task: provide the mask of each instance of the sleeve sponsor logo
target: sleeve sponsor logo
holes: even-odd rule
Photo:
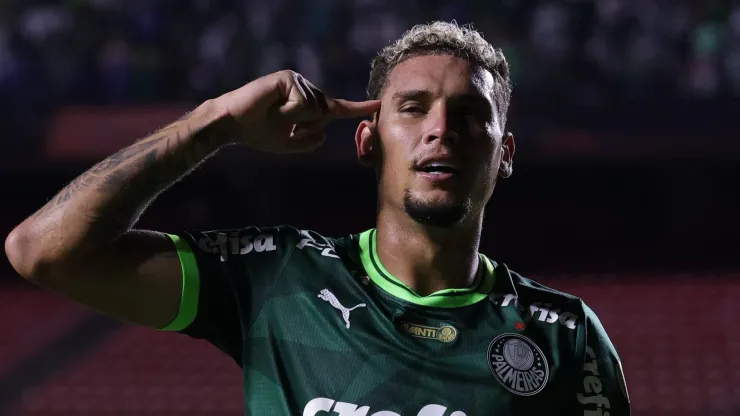
[[[275,236],[272,234],[256,234],[245,231],[236,230],[227,233],[221,232],[202,233],[198,243],[199,248],[205,252],[211,253],[219,255],[221,262],[227,261],[230,256],[241,255],[245,255],[254,252],[259,253],[264,252],[275,251],[277,248],[275,244]]]
[[[521,396],[532,396],[543,390],[547,383],[549,376],[549,366],[545,356],[541,350],[533,341],[522,335],[514,333],[509,333],[500,335],[493,339],[489,346],[488,353],[489,368],[496,379],[506,390]]]
[[[321,251],[321,255],[327,257],[336,258],[340,258],[336,253],[334,245],[330,241],[323,238],[319,239],[314,238],[309,231],[303,230],[301,232],[301,239],[296,246],[297,248],[302,250],[308,248],[315,249]]]
[[[496,306],[505,307],[512,305],[523,315],[525,321],[529,322],[534,320],[549,323],[559,323],[570,329],[575,329],[579,316],[569,312],[563,312],[559,309],[552,308],[552,304],[537,302],[530,304],[528,308],[518,302],[518,296],[511,294],[506,294],[502,295],[496,294],[491,294],[490,298]]]
[[[398,413],[387,410],[371,411],[371,406],[359,406],[352,403],[337,401],[327,398],[320,397],[310,400],[304,408],[302,416],[317,416],[325,414],[343,416],[405,416]],[[430,404],[423,407],[415,416],[468,416],[463,411],[452,411],[448,413],[448,408],[444,406],[436,404]]]
[[[587,394],[579,393],[577,395],[578,402],[583,406],[583,416],[609,416],[609,412],[604,410],[610,409],[610,402],[608,398],[601,394],[603,390],[603,383],[600,376],[597,357],[594,351],[590,346],[586,346],[586,355],[583,368],[584,375],[583,382],[583,391]]]

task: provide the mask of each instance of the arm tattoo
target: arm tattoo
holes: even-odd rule
[[[150,140],[152,141],[140,142],[122,150],[100,162],[74,180],[55,196],[44,208],[49,209],[65,205],[74,195],[98,183],[101,178],[107,182],[116,177],[116,168],[131,158],[135,158],[143,152],[150,150],[150,154],[149,158],[156,158],[156,149],[151,149],[157,145],[158,140]]]
[[[187,114],[174,123],[104,159],[72,181],[33,216],[44,216],[66,208],[75,211],[82,209],[86,225],[96,234],[109,227],[103,224],[108,221],[117,228],[130,226],[149,202],[161,191],[194,167],[217,148],[211,123],[199,122],[205,126],[194,125],[197,121],[195,111]],[[73,201],[79,202],[73,207],[68,207]]]

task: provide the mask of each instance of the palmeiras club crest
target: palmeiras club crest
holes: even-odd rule
[[[547,383],[549,375],[549,366],[545,356],[540,348],[532,341],[523,335],[515,333],[507,333],[499,335],[493,339],[488,348],[488,362],[490,370],[498,382],[507,390],[517,395],[526,396],[534,395],[542,391]]]

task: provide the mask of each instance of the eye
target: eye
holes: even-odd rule
[[[477,120],[482,122],[488,120],[490,117],[490,112],[485,108],[478,106],[467,106],[462,108],[461,109],[461,113],[464,117],[469,118],[473,118]]]
[[[412,114],[421,114],[425,113],[425,109],[421,106],[417,104],[410,104],[402,107],[400,111],[403,113]]]

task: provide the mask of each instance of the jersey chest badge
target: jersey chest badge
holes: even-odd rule
[[[457,337],[457,331],[452,325],[444,325],[440,327],[435,327],[419,325],[404,321],[400,321],[398,325],[402,331],[414,337],[435,340],[445,343],[449,343],[455,341]]]
[[[487,357],[490,370],[498,382],[507,390],[517,395],[526,396],[535,395],[544,389],[549,376],[549,367],[545,355],[537,345],[525,336],[515,333],[507,333],[499,335],[493,339],[488,348]]]

